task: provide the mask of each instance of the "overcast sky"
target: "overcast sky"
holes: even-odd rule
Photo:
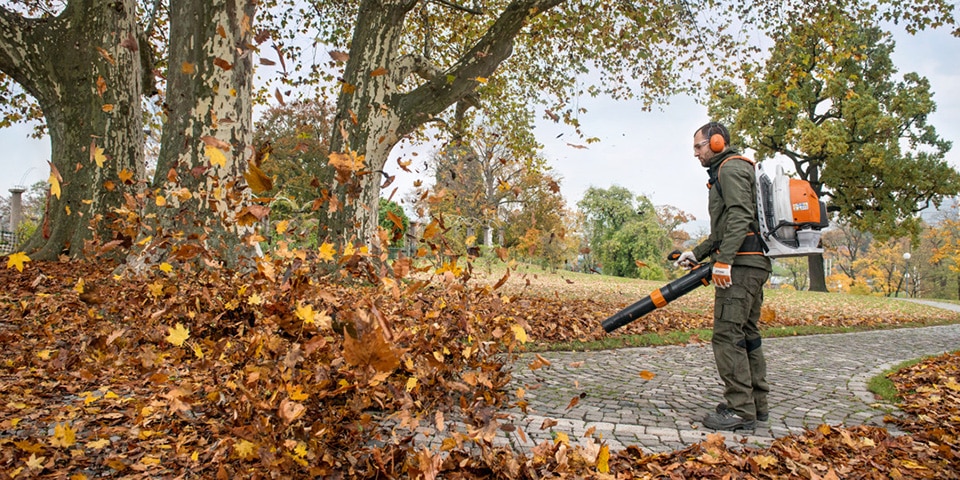
[[[589,111],[580,117],[584,134],[601,139],[585,149],[573,148],[568,143],[584,145],[569,127],[540,119],[536,129],[537,138],[545,146],[544,153],[555,173],[561,177],[561,190],[569,206],[574,207],[588,187],[608,188],[617,185],[648,197],[657,205],[672,205],[697,217],[697,223],[686,227],[692,231],[707,221],[705,174],[692,152],[692,137],[695,129],[708,121],[705,107],[699,105],[691,98],[676,97],[661,109],[642,113],[638,103],[586,97],[580,100],[580,105]],[[954,143],[954,148],[947,156],[949,163],[960,170],[960,57],[957,53],[960,41],[944,31],[923,32],[915,37],[893,30],[897,45],[892,58],[899,71],[897,78],[908,72],[917,72],[930,80],[938,111],[928,119],[937,129],[940,136]],[[29,127],[18,126],[0,131],[0,194],[7,196],[14,185],[28,185],[48,177],[49,141],[28,139]],[[412,184],[419,176],[402,172],[392,158],[384,169],[390,174],[397,174],[397,180],[384,194],[398,186],[397,200],[413,188]],[[418,157],[410,157],[411,147],[397,147],[393,155],[394,159],[401,155],[414,160],[413,169],[422,171],[429,149],[422,149]],[[419,177],[430,183],[424,172]]]

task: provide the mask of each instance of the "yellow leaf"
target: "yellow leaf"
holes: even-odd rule
[[[195,343],[191,345],[193,352],[197,358],[202,360],[204,358],[204,354],[200,345]]]
[[[158,268],[162,271],[166,273],[170,273],[173,269],[173,266],[166,262],[164,262],[160,264]]]
[[[130,182],[133,178],[134,174],[129,170],[125,168],[118,173],[119,178],[121,182],[126,183]]]
[[[261,296],[257,293],[254,293],[248,297],[247,302],[248,304],[256,306],[263,304],[263,300]]]
[[[298,401],[303,401],[308,399],[310,396],[302,391],[302,387],[300,385],[288,388],[288,392],[291,400]]]
[[[335,253],[335,248],[333,244],[329,243],[323,243],[319,249],[319,259],[327,261],[333,261]]]
[[[418,382],[418,381],[417,377],[413,376],[411,377],[410,377],[406,383],[406,387],[405,387],[407,392],[411,392],[416,386]]]
[[[646,370],[641,370],[643,371],[639,372],[639,376],[645,380],[649,381],[656,377],[656,374]]]
[[[161,297],[163,294],[164,285],[158,281],[148,285],[149,292],[155,297]]]
[[[161,207],[165,206],[167,203],[165,197],[161,195],[156,195],[155,198],[155,202],[156,206]]]
[[[51,195],[55,196],[60,200],[61,194],[61,187],[59,181],[55,175],[52,172],[48,180],[51,186]]]
[[[776,465],[778,461],[776,457],[767,455],[756,455],[753,459],[761,469],[765,469],[772,466]]]
[[[85,286],[83,278],[79,278],[73,290],[79,294],[85,293],[84,292],[84,288]]]
[[[349,151],[346,153],[333,152],[328,155],[329,164],[339,171],[349,171],[356,172],[360,170],[364,167],[365,160],[363,155],[359,155],[354,151],[347,150]]]
[[[76,432],[72,429],[68,423],[58,423],[54,429],[54,434],[50,444],[56,447],[61,447],[68,448],[72,446],[76,443]]]
[[[87,480],[88,478],[85,474],[81,473],[77,473],[72,475],[68,478],[71,480]]]
[[[349,257],[355,254],[356,252],[354,245],[351,243],[347,243],[349,244],[345,245],[343,253],[343,257]]]
[[[113,111],[114,107],[114,105],[112,104],[104,104],[102,107],[102,111],[106,113],[109,113]]]
[[[44,350],[37,352],[36,356],[43,360],[49,360],[50,356],[52,352],[49,350]]]
[[[528,341],[528,337],[524,329],[521,325],[516,324],[510,327],[513,333],[516,340],[522,343],[526,343]]]
[[[600,449],[597,459],[597,469],[599,473],[609,473],[609,460],[610,454],[608,445],[603,445]]]
[[[9,255],[7,263],[7,268],[16,268],[19,272],[23,272],[24,264],[30,261],[30,258],[23,252],[19,252]]]
[[[466,246],[473,246],[476,241],[476,236],[474,235],[470,235],[472,236],[467,237],[464,242]]]
[[[312,305],[308,304],[305,305],[299,304],[296,308],[296,316],[300,319],[306,324],[311,325],[314,323],[316,314],[313,310]]]
[[[26,462],[27,466],[32,470],[39,470],[43,468],[43,462],[46,457],[36,457],[36,454],[32,453],[28,460]]]
[[[562,432],[556,432],[556,436],[554,440],[556,445],[562,443],[568,445],[570,441],[569,437],[566,433]]]
[[[168,327],[168,332],[169,334],[166,338],[167,341],[172,344],[179,347],[183,345],[183,344],[189,336],[189,329],[185,328],[182,324],[178,322],[174,328]]]
[[[69,205],[67,205],[66,204],[65,209],[67,216],[70,216],[72,212]]]
[[[212,165],[216,165],[222,168],[226,168],[226,158],[224,154],[220,149],[215,146],[207,145],[205,148],[205,155],[210,158],[210,162]]]
[[[193,462],[197,462],[199,458],[199,453],[198,451],[194,451],[191,455],[191,457],[190,457]]]
[[[489,80],[485,77],[476,77],[475,80],[480,83],[482,84],[486,84],[488,81]]]
[[[99,450],[111,444],[110,440],[106,438],[102,438],[102,439],[94,441],[88,442],[86,445],[87,447],[92,449]]]
[[[104,154],[104,149],[100,147],[95,147],[92,153],[93,158],[98,167],[102,168],[104,163],[107,158]]]
[[[234,444],[234,449],[238,456],[242,459],[246,459],[253,458],[254,456],[256,445],[250,441],[244,440],[240,440]]]

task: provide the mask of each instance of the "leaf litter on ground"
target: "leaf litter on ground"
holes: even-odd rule
[[[516,273],[497,290],[491,284],[459,282],[449,272],[429,282],[411,281],[384,271],[373,285],[325,282],[304,262],[277,262],[271,267],[241,274],[222,271],[157,271],[140,278],[114,277],[112,264],[38,262],[0,272],[0,342],[0,478],[188,477],[473,478],[956,478],[958,416],[957,355],[935,358],[893,378],[907,395],[899,425],[911,434],[895,437],[882,428],[826,426],[777,440],[767,449],[728,449],[720,434],[678,452],[650,455],[635,447],[611,453],[601,438],[586,448],[559,441],[542,443],[526,453],[495,446],[496,436],[518,429],[499,411],[522,403],[507,390],[509,364],[527,341],[587,340],[601,334],[599,321],[636,299],[637,286],[626,281],[618,292],[577,297],[555,289],[529,287],[542,279]],[[772,296],[776,322],[878,322],[921,319],[927,314],[893,315],[881,308],[847,315],[825,306],[803,313]],[[706,288],[628,329],[657,332],[708,326],[708,309],[696,305],[709,297]],[[416,434],[427,431],[440,443],[423,445]]]

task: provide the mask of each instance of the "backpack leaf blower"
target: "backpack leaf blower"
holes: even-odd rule
[[[645,297],[611,316],[602,322],[602,326],[607,333],[634,321],[658,308],[664,307],[670,302],[690,292],[699,287],[709,285],[712,273],[712,262],[696,264],[686,275],[655,290]],[[668,259],[675,260],[682,254],[679,250],[669,253]]]

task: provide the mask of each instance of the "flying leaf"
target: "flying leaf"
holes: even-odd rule
[[[224,70],[228,71],[232,69],[233,65],[226,60],[218,57],[213,60],[214,65]]]
[[[331,58],[336,62],[341,63],[345,62],[349,60],[349,54],[345,52],[333,50],[328,52]]]
[[[384,75],[388,73],[388,69],[381,67],[370,72],[370,76],[373,77],[380,76]]]
[[[50,164],[51,171],[50,176],[48,180],[51,186],[51,195],[55,195],[59,200],[61,196],[61,187],[60,182],[62,182],[62,177],[56,167],[52,162],[48,161],[49,166]]]
[[[344,336],[343,347],[344,360],[351,366],[369,366],[382,373],[391,373],[400,366],[400,355],[385,340],[379,329],[366,333],[358,341],[348,334]]]
[[[191,75],[195,73],[195,67],[193,63],[188,62],[184,61],[181,65],[181,71],[182,73],[187,75]]]
[[[324,242],[319,249],[319,257],[321,260],[330,261],[334,260],[334,256],[336,252],[333,244]]]
[[[329,164],[339,171],[343,171],[356,172],[360,170],[364,167],[364,155],[358,155],[353,151],[349,151],[346,153],[334,152],[329,154]]]
[[[305,305],[301,304],[296,307],[296,316],[306,324],[310,325],[314,324],[316,314],[313,309],[312,305],[308,304]]]
[[[173,266],[166,262],[162,262],[158,267],[159,269],[165,273],[169,273],[173,271]]]
[[[23,272],[24,264],[30,261],[30,258],[23,252],[12,253],[8,258],[7,263],[7,268],[16,268],[19,272]]]
[[[128,32],[126,38],[120,42],[120,46],[125,48],[132,52],[137,52],[139,49],[139,45],[137,40],[130,31]]]
[[[169,335],[165,339],[170,343],[178,347],[182,346],[185,341],[189,338],[189,329],[185,328],[182,323],[178,322],[175,327],[168,327],[168,331]]]
[[[283,419],[285,423],[289,424],[301,417],[306,411],[306,406],[288,399],[283,399],[280,404],[278,411],[280,418]]]
[[[656,374],[646,370],[641,370],[643,371],[639,372],[639,376],[643,379],[648,381],[651,380],[656,377]]]
[[[119,179],[125,184],[131,183],[134,175],[129,169],[123,168],[118,174]]]
[[[226,168],[226,158],[224,154],[218,147],[210,145],[206,145],[205,148],[205,155],[209,157],[211,165],[216,165],[222,168]]]
[[[107,158],[104,154],[104,148],[96,146],[95,142],[91,142],[90,156],[92,161],[94,161],[99,168],[102,168],[104,163]]]
[[[103,112],[108,113],[112,112],[114,109],[114,105],[112,104],[103,104],[101,108]]]
[[[245,460],[254,458],[255,456],[256,444],[246,440],[242,439],[233,445],[235,451],[240,458]]]
[[[511,326],[511,330],[513,333],[516,340],[522,343],[526,343],[528,341],[528,337],[523,327],[519,324],[515,324]]]
[[[609,473],[610,468],[609,463],[610,454],[608,445],[604,445],[600,447],[600,451],[597,457],[597,468],[598,472],[604,474]]]
[[[116,65],[116,62],[112,55],[104,49],[99,47],[95,47],[99,54],[110,63],[113,65]]]
[[[96,83],[96,90],[98,94],[98,96],[102,97],[105,92],[107,88],[107,86],[106,82],[103,78],[102,76],[98,76]]]
[[[244,177],[253,192],[258,194],[273,189],[273,180],[265,174],[262,170],[252,163],[248,163],[248,171],[244,173]]]

